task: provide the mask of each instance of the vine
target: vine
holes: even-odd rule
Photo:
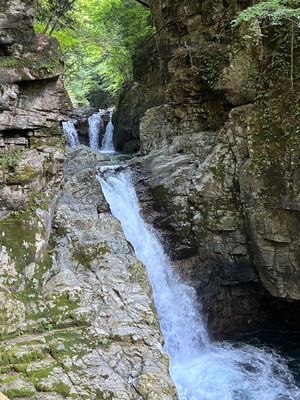
[[[262,33],[262,36],[269,27],[285,27],[289,24],[288,34],[290,38],[290,50],[289,54],[290,60],[290,84],[292,89],[294,89],[294,58],[296,42],[296,36],[299,32],[300,24],[300,2],[297,0],[269,0],[267,1],[262,1],[254,5],[239,13],[236,19],[232,22],[232,26],[235,27],[245,22],[249,22],[253,32],[257,36],[257,21],[260,25]]]

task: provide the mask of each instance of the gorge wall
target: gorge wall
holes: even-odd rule
[[[68,118],[70,105],[62,81],[63,66],[57,41],[33,33],[33,0],[1,0],[0,9],[0,391],[11,399],[61,400],[70,399],[170,400],[178,398],[168,374],[168,360],[162,349],[162,337],[153,304],[152,294],[144,268],[137,260],[131,247],[125,239],[120,225],[110,213],[96,177],[96,168],[105,158],[83,145],[69,151],[65,159],[65,142],[60,123]],[[100,204],[101,214],[96,214]]]
[[[1,270],[1,336],[5,336],[26,329],[25,315],[26,309],[22,301],[22,293],[31,290],[24,284],[24,274],[29,273],[34,277],[38,263],[42,262],[48,244],[54,207],[62,179],[64,154],[64,141],[59,122],[65,119],[69,108],[69,102],[60,77],[62,69],[58,44],[42,35],[36,36],[33,30],[33,6],[31,1],[3,1],[0,7],[0,192]],[[39,279],[35,275],[36,283]]]
[[[159,228],[172,257],[186,278],[196,287],[213,334],[222,337],[271,322],[273,314],[277,320],[299,325],[300,289],[300,256],[299,252],[300,212],[299,108],[296,101],[299,96],[299,50],[296,46],[291,60],[291,38],[288,26],[263,28],[256,24],[254,33],[247,24],[233,29],[231,22],[238,12],[252,3],[248,2],[151,0],[150,7],[156,30],[153,54],[148,63],[136,62],[132,90],[127,90],[121,95],[116,116],[117,132],[116,142],[123,133],[128,141],[138,141],[143,156],[137,163],[144,173],[141,193],[148,186],[155,200],[156,217],[151,220]]]

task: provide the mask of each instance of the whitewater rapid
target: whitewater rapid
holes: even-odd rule
[[[152,227],[145,223],[140,212],[139,204],[131,177],[131,173],[123,171],[116,173],[110,168],[97,176],[113,214],[121,223],[126,238],[133,246],[137,257],[146,267],[153,291],[153,296],[165,342],[164,350],[168,353],[170,360],[170,374],[176,385],[180,400],[300,400],[300,390],[296,385],[284,359],[269,349],[263,349],[248,345],[233,345],[229,343],[215,343],[210,340],[206,327],[196,302],[196,295],[194,289],[182,282],[178,274],[172,269],[172,265]]]

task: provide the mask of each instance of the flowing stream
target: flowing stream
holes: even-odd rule
[[[115,151],[113,140],[114,126],[112,122],[112,117],[113,111],[110,111],[110,120],[106,128],[106,131],[103,138],[101,149],[102,152],[109,153],[114,153]]]
[[[77,146],[80,144],[79,141],[78,134],[74,124],[74,121],[73,120],[69,120],[65,122],[62,123],[64,132],[67,137],[68,141],[68,145],[71,147]]]
[[[102,116],[101,112],[98,112],[93,114],[88,118],[89,130],[89,144],[92,149],[99,151],[100,149],[100,131],[103,124]]]
[[[270,350],[244,344],[234,345],[224,342],[211,342],[197,304],[194,289],[182,282],[172,266],[154,230],[145,223],[141,215],[138,201],[132,181],[130,172],[115,172],[110,168],[104,168],[98,178],[113,214],[121,223],[125,236],[132,244],[139,260],[143,262],[147,269],[149,278],[152,286],[154,299],[165,341],[165,350],[170,358],[170,374],[176,385],[180,400],[300,400],[300,390],[296,385],[284,359]]]

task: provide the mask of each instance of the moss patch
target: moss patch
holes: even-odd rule
[[[56,393],[60,394],[64,397],[68,397],[70,394],[70,387],[67,385],[61,382],[58,382],[53,384],[53,389]]]
[[[10,399],[22,397],[30,397],[36,394],[36,391],[32,388],[25,386],[24,387],[20,387],[3,389],[3,394],[5,394]]]
[[[36,235],[39,231],[36,225],[37,221],[34,212],[28,210],[12,214],[7,218],[0,221],[1,244],[6,247],[11,258],[16,261],[17,268],[21,273],[24,267],[35,260],[36,250],[35,241],[36,243]]]
[[[143,288],[150,298],[151,298],[152,294],[150,286],[148,283],[149,279],[145,267],[141,262],[138,261],[128,267],[128,269],[130,273],[130,280],[139,284]]]
[[[60,326],[67,326],[75,324],[80,322],[76,316],[75,312],[78,308],[80,304],[80,296],[76,293],[67,291],[59,293],[54,293],[47,297],[46,300],[49,312],[49,316],[47,319],[53,327]]]
[[[11,171],[17,166],[21,159],[20,156],[20,152],[12,152],[14,153],[10,153],[0,154],[0,166],[3,167],[4,167],[9,171]],[[5,169],[3,168],[3,172],[5,172]]]
[[[9,365],[11,366],[23,364],[28,364],[29,362],[41,360],[45,358],[45,348],[40,347],[26,346],[12,346],[14,347],[1,346],[0,351],[0,363],[2,366]]]
[[[15,69],[21,72],[25,68],[30,70],[34,76],[41,78],[50,74],[54,74],[61,66],[61,62],[59,58],[55,58],[51,59],[42,56],[35,59],[31,58],[7,57],[0,57],[0,70],[6,70]]]
[[[10,174],[6,175],[6,182],[9,184],[15,184],[13,185],[20,184],[25,184],[31,182],[38,176],[40,171],[36,170],[36,169],[29,165],[25,165],[15,170],[13,174]]]
[[[101,242],[103,243],[88,244],[87,246],[83,246],[79,244],[77,245],[72,254],[72,256],[73,260],[77,262],[86,268],[89,269],[91,268],[91,263],[95,260],[102,257],[106,254],[108,253],[109,249],[107,242]]]

